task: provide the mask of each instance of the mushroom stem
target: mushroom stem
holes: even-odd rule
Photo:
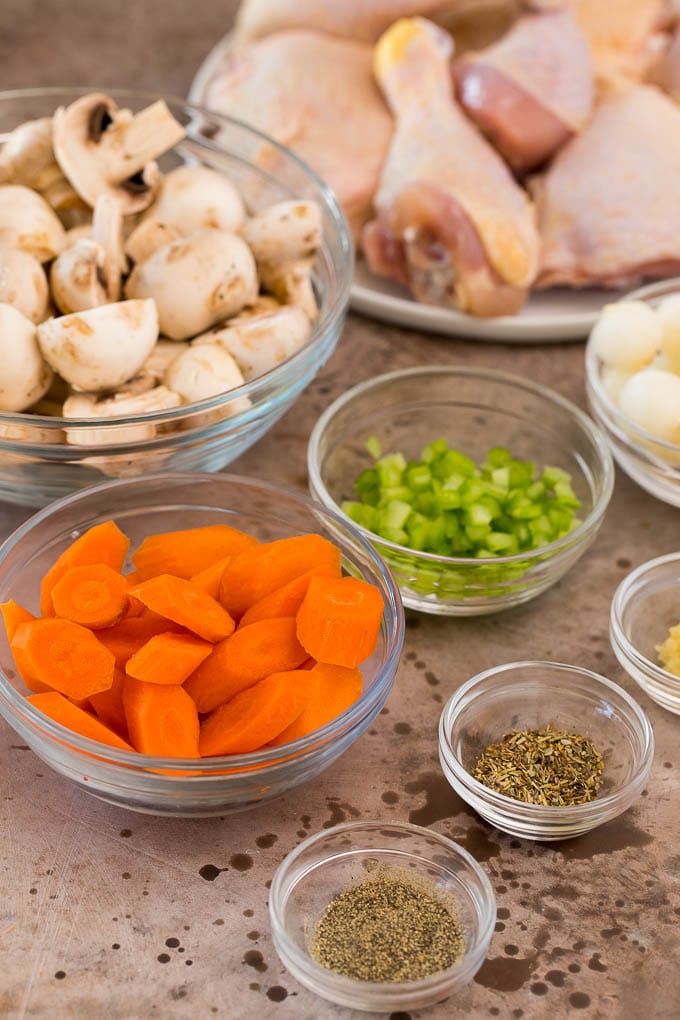
[[[121,117],[115,118],[111,126],[103,132],[100,143],[108,177],[112,182],[126,180],[142,170],[151,161],[178,143],[185,136],[184,128],[175,119],[164,101],[158,100],[128,120]]]
[[[93,213],[93,240],[101,247],[101,267],[107,300],[111,302],[119,301],[121,294],[121,277],[126,268],[126,264],[123,248],[123,226],[122,205],[119,199],[109,194],[103,194],[98,197]]]

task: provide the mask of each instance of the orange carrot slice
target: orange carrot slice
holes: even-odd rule
[[[339,572],[334,575],[328,565],[322,564],[288,582],[250,607],[241,618],[239,626],[243,627],[260,620],[291,616],[295,616],[305,596],[312,577],[318,574],[322,575],[339,576]]]
[[[123,671],[117,668],[114,671],[114,679],[111,687],[107,690],[91,695],[89,699],[90,704],[99,719],[107,726],[127,741],[127,724],[122,699],[123,686],[125,675]]]
[[[308,656],[296,637],[296,624],[294,618],[279,618],[257,622],[237,631],[231,636],[216,646],[211,654],[185,683],[185,689],[192,697],[201,713],[209,712],[271,673],[296,669]]]
[[[160,684],[182,684],[212,652],[214,645],[190,634],[163,633],[152,637],[127,661],[126,668],[127,674],[141,681]]]
[[[311,697],[299,716],[271,742],[277,746],[297,739],[319,729],[339,716],[358,700],[362,692],[362,673],[357,669],[321,663],[315,665],[310,674],[314,681]]]
[[[2,615],[8,639],[11,642],[18,627],[23,623],[29,622],[35,619],[34,615],[13,600],[0,604],[0,611]]]
[[[89,529],[70,545],[59,557],[45,575],[41,584],[40,607],[43,616],[53,615],[52,589],[69,567],[102,563],[120,572],[125,561],[130,542],[113,521],[107,521]]]
[[[314,684],[310,671],[293,670],[273,673],[239,694],[211,714],[201,727],[199,746],[201,756],[211,756],[244,753],[256,750],[271,741],[303,711],[310,698]]]
[[[297,577],[322,565],[328,567],[328,572],[340,576],[340,550],[330,542],[317,534],[308,534],[279,540],[250,549],[233,558],[223,572],[220,584],[220,602],[237,620],[252,606]]]
[[[166,757],[198,758],[199,719],[195,704],[181,686],[146,683],[126,675],[123,687],[123,702],[130,740],[136,750],[144,754]]]
[[[124,577],[105,564],[93,564],[68,568],[52,589],[52,601],[55,614],[59,617],[71,620],[91,629],[98,629],[112,626],[123,618],[128,606],[128,584]]]
[[[49,617],[21,624],[16,630],[11,646],[15,659],[20,658],[24,664],[29,676],[78,702],[100,691],[110,688],[113,682],[115,660],[113,654],[99,642],[91,631],[69,620]]]
[[[335,578],[315,576],[310,582],[306,596],[297,614],[297,636],[306,651],[318,661],[348,667],[356,667],[371,654],[377,643],[384,607],[383,599],[376,587],[352,577]]]
[[[78,734],[107,745],[117,748],[132,751],[133,747],[124,740],[116,733],[93,715],[75,705],[60,693],[53,692],[30,695],[28,699],[33,705],[50,718]]]
[[[97,631],[96,638],[114,655],[117,667],[123,670],[129,658],[133,655],[154,636],[158,634],[180,629],[166,619],[151,613],[151,616],[127,617],[114,626]]]
[[[194,588],[188,580],[163,573],[130,589],[132,595],[154,612],[184,627],[208,641],[216,642],[225,639],[233,632],[235,625],[234,621],[227,611],[215,600],[198,589]]]
[[[235,555],[258,544],[257,539],[225,524],[221,524],[151,535],[145,538],[133,555],[132,560],[141,580],[145,580],[164,574],[170,574],[187,580],[197,573],[211,566],[216,560]]]
[[[217,600],[219,596],[219,588],[222,574],[225,568],[232,558],[231,556],[226,556],[207,567],[190,578],[192,585]]]

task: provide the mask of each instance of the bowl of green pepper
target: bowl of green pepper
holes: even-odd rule
[[[392,568],[406,607],[438,615],[469,616],[499,611],[527,602],[552,586],[576,563],[598,533],[613,488],[614,466],[603,434],[587,415],[564,397],[531,381],[492,369],[442,365],[394,371],[357,385],[331,404],[317,422],[308,445],[309,490],[321,503],[353,521]]]

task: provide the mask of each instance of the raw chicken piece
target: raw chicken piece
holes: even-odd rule
[[[649,79],[665,91],[676,101],[680,103],[680,28],[672,36],[664,50],[650,72]]]
[[[239,10],[236,26],[236,35],[239,40],[260,37],[286,29],[313,29],[329,34],[372,43],[394,22],[402,17],[425,16],[437,22],[448,23],[456,18],[459,12],[467,12],[479,7],[484,18],[490,11],[505,17],[508,7],[515,11],[522,6],[551,8],[569,0],[479,0],[244,0]]]
[[[333,38],[309,31],[277,33],[233,52],[207,88],[203,103],[216,111],[232,115],[260,129],[291,148],[317,172],[335,192],[354,231],[358,230],[370,214],[371,202],[393,130],[392,119],[372,76],[372,48],[368,45]]]
[[[533,182],[543,247],[539,286],[574,285],[628,286],[645,277],[674,275],[680,272],[680,207],[676,199],[680,170],[680,109],[654,86],[633,86],[601,103],[587,128],[560,152],[545,176]]]
[[[576,19],[588,42],[597,77],[603,81],[640,80],[656,56],[657,29],[663,26],[667,5],[666,0],[571,0]]]
[[[543,14],[528,14],[519,19],[503,39],[482,53],[470,55],[453,66],[460,100],[469,115],[517,171],[526,171],[543,163],[576,132],[580,130],[591,112],[594,94],[593,78],[588,45],[569,10]]]
[[[489,316],[516,312],[523,302],[537,267],[538,241],[531,204],[503,162],[465,117],[453,98],[449,65],[452,46],[450,37],[425,19],[402,20],[393,25],[377,44],[375,58],[376,73],[397,118],[397,127],[375,202],[376,218],[364,229],[363,246],[370,267],[376,273],[393,277],[409,287],[418,299],[431,305],[454,306],[476,315]]]

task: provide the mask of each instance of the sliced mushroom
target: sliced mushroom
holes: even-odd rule
[[[81,312],[47,320],[38,327],[38,339],[43,355],[52,368],[77,389],[85,391],[98,391],[118,388],[137,373],[152,350],[158,335],[158,318],[153,300],[131,300],[104,305]]]
[[[46,277],[41,264],[34,256],[25,251],[5,245],[0,245],[0,302],[11,305],[36,324],[45,319],[49,305],[49,291]]]
[[[242,226],[241,234],[251,249],[257,262],[273,263],[288,262],[304,258],[313,254],[320,248],[322,237],[322,223],[320,207],[315,203],[306,201],[286,201],[270,206],[257,213]]]
[[[283,305],[298,305],[304,310],[312,322],[318,315],[318,307],[312,283],[312,258],[307,258],[290,262],[274,263],[258,263],[258,268],[261,284],[265,290],[270,291]]]
[[[219,395],[244,384],[244,379],[235,361],[229,353],[216,344],[201,344],[189,348],[173,361],[166,371],[164,380],[165,385],[180,395],[186,403],[191,403]],[[251,403],[248,397],[238,397],[230,403],[225,413],[221,413],[219,417],[230,417],[250,407]]]
[[[0,182],[22,184],[33,188],[42,173],[54,163],[54,155],[52,143],[52,118],[41,118],[25,122],[13,130],[7,138],[0,153]]]
[[[65,231],[60,221],[46,201],[36,192],[21,185],[2,185],[0,189],[0,243],[9,244],[33,255],[41,262],[52,260],[62,249],[65,242]]]
[[[245,220],[246,213],[242,198],[236,188],[223,174],[204,166],[180,166],[166,174],[161,183],[159,195],[144,217],[149,216],[176,229],[179,235],[186,236],[204,228],[214,228],[231,232],[237,230]]]
[[[233,320],[198,337],[193,341],[192,346],[216,343],[233,357],[245,380],[249,381],[260,376],[288,358],[305,343],[311,334],[311,324],[307,315],[300,307],[286,306],[274,312],[249,319],[241,323],[232,324]]]
[[[184,350],[188,349],[188,343],[165,339],[161,337],[157,342],[149,356],[144,363],[142,371],[153,374],[158,382],[163,379],[167,368]]]
[[[126,264],[123,250],[121,202],[110,195],[100,195],[95,206],[91,240],[82,239],[64,249],[52,265],[50,276],[53,300],[61,312],[65,314],[82,311],[119,300],[121,293],[121,276]]]
[[[178,239],[181,235],[175,228],[154,218],[145,218],[138,224],[130,234],[125,244],[125,253],[134,263],[139,264],[145,261],[158,249]]]
[[[63,405],[63,416],[68,419],[97,418],[114,419],[158,412],[180,406],[182,398],[164,386],[158,386],[143,393],[128,393],[102,398],[96,393],[86,393],[76,394],[68,398]],[[89,427],[66,429],[66,440],[70,445],[83,446],[98,446],[136,443],[155,438],[157,429],[153,421],[113,428],[109,425],[103,428]]]
[[[213,229],[206,229],[160,248],[133,270],[126,283],[125,293],[128,298],[153,298],[158,308],[160,331],[170,339],[181,340],[194,336],[220,321],[236,313],[245,305],[255,300],[258,290],[257,270],[253,256],[245,242],[237,235]]]
[[[146,209],[155,196],[159,178],[157,167],[153,160],[179,142],[186,133],[161,99],[134,116],[128,111],[120,110],[111,98],[100,92],[83,96],[67,107],[58,109],[54,115],[53,146],[58,163],[75,190],[92,207],[100,194],[112,194],[122,199],[124,215]]]
[[[24,411],[39,400],[48,389],[52,380],[52,371],[43,358],[37,341],[35,324],[10,304],[2,303],[0,309],[0,410],[10,412]]]

